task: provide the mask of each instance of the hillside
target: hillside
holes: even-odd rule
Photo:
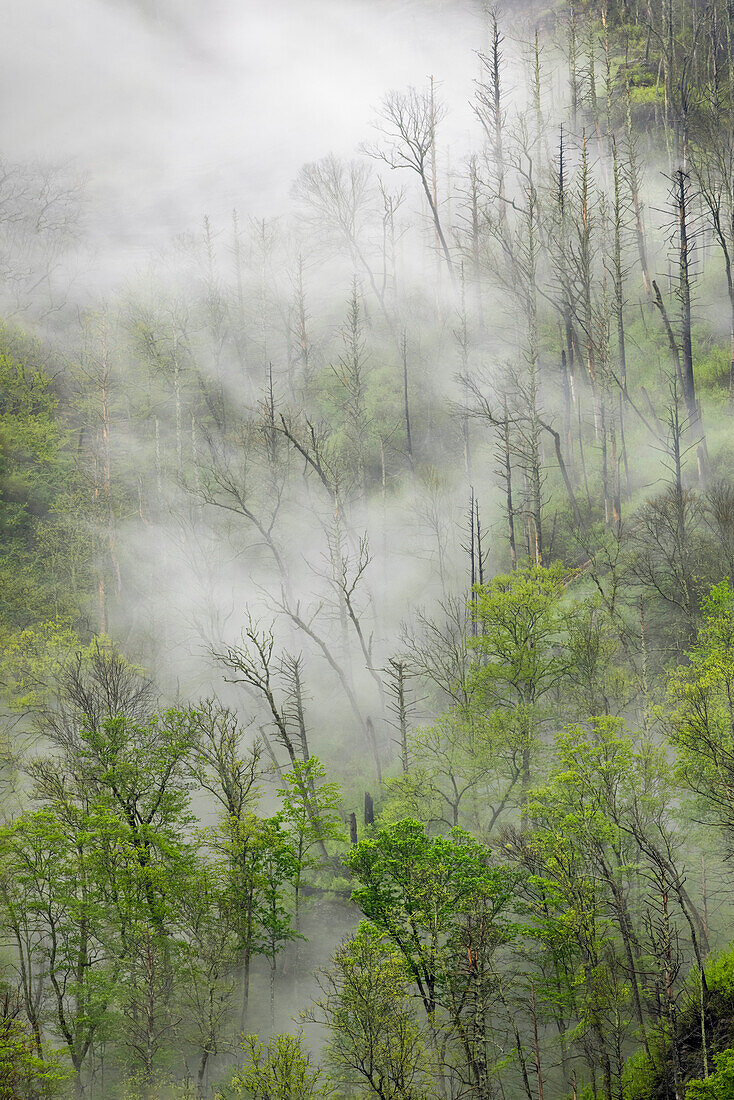
[[[734,10],[725,0],[569,1],[493,10],[469,3],[274,4],[272,10],[76,0],[5,68],[28,98],[0,132],[0,782],[0,1098],[108,1100],[303,1100],[324,1096],[404,1100],[716,1100],[734,1090],[734,433]],[[68,45],[72,82],[39,128],[58,64],[52,34]],[[308,138],[314,154],[291,170]],[[381,85],[364,121],[364,96]]]

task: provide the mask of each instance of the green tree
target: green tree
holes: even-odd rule
[[[108,944],[109,917],[94,863],[94,850],[101,842],[100,830],[105,826],[93,813],[79,814],[63,806],[54,806],[23,815],[0,832],[0,922],[12,939],[27,1012],[35,1032],[37,1052],[41,1053],[39,1014],[34,1001],[34,984],[45,978],[54,1028],[68,1049],[69,1059],[75,1071],[78,1093],[82,1087],[82,1076],[92,1044],[103,1037],[113,1014],[119,988],[115,973],[114,956]]]
[[[728,1100],[734,1093],[734,1049],[728,1049],[714,1055],[714,1072],[705,1079],[696,1079],[689,1081],[684,1100]]]
[[[0,325],[0,636],[7,645],[18,631],[40,626],[49,619],[77,620],[88,589],[92,542],[66,522],[66,509],[77,484],[71,433],[60,408],[59,395],[38,345]],[[63,528],[65,537],[58,541],[53,534]]]
[[[734,834],[734,593],[727,579],[712,588],[703,605],[703,621],[686,665],[680,666],[671,674],[668,684],[669,709],[666,716],[667,725],[678,750],[678,773],[683,782],[697,797],[707,820],[723,829],[727,845],[731,845]]]
[[[601,720],[590,733],[577,726],[559,735],[548,785],[531,793],[528,810],[532,828],[525,840],[517,836],[512,851],[530,873],[526,887],[529,910],[536,915],[529,920],[528,962],[539,970],[534,984],[556,1027],[565,1060],[572,1037],[578,1042],[592,1074],[601,1072],[604,1096],[611,1100],[615,1078],[622,1070],[613,1057],[615,1046],[630,1036],[629,1001],[637,1007],[638,1023],[644,1033],[645,1022],[640,984],[642,945],[629,906],[639,854],[636,845],[615,820],[604,798],[610,791],[616,807],[634,792],[633,752],[629,740],[622,736],[617,722]],[[622,957],[615,933],[615,917],[626,952]]]
[[[367,919],[402,955],[424,1007],[434,1048],[439,1044],[439,1029],[446,1023],[449,1041],[459,1044],[464,1060],[464,1083],[484,1095],[489,1087],[486,1020],[487,998],[492,995],[494,972],[492,960],[498,949],[513,938],[512,903],[518,880],[515,870],[492,864],[490,851],[467,833],[455,828],[446,836],[430,837],[421,823],[408,819],[380,828],[374,837],[361,840],[350,852],[346,863],[359,884],[351,896]]]
[[[327,841],[336,842],[344,840],[344,832],[339,812],[341,801],[341,789],[337,783],[326,782],[326,771],[320,760],[313,755],[306,761],[295,761],[290,769],[283,772],[281,776],[282,785],[278,790],[282,806],[280,817],[292,840],[296,864],[296,873],[293,881],[295,921],[297,928],[299,917],[303,874],[307,869],[318,866],[320,861],[312,855],[314,847],[323,852]]]
[[[274,1024],[277,956],[288,942],[303,937],[294,929],[292,914],[286,899],[286,889],[294,889],[296,880],[300,880],[304,869],[291,840],[283,827],[281,814],[270,818],[257,820],[254,824],[254,853],[257,865],[254,913],[256,925],[255,948],[268,959],[270,967],[270,988],[271,1020]]]
[[[669,1034],[675,1062],[675,1034],[684,988],[679,976],[685,956],[700,967],[708,944],[705,924],[687,886],[685,838],[670,807],[674,781],[664,750],[646,739],[628,735],[620,719],[605,717],[592,720],[586,728],[574,726],[558,734],[548,784],[531,793],[528,810],[532,828],[526,836],[515,834],[507,849],[529,872],[524,888],[534,918],[529,921],[528,964],[540,968],[537,986],[564,1045],[579,1041],[591,1073],[601,1072],[605,1096],[612,1096],[622,1076],[622,1048],[636,1036],[648,1051],[650,1031],[662,1027]]]
[[[524,803],[530,786],[532,758],[537,745],[537,731],[543,717],[542,707],[550,692],[559,684],[569,665],[569,656],[564,650],[566,612],[562,603],[567,572],[559,562],[547,568],[538,565],[528,566],[509,575],[499,575],[476,590],[474,614],[478,633],[469,642],[478,651],[479,659],[473,674],[481,700],[486,707],[511,712],[508,733],[521,756],[521,782]]]
[[[410,767],[405,774],[386,780],[388,798],[382,812],[384,819],[397,819],[402,816],[416,816],[434,827],[470,826],[481,835],[491,835],[504,812],[516,803],[516,794],[521,775],[521,752],[513,739],[512,716],[500,710],[487,712],[476,704],[450,709],[433,724],[410,731],[406,738]]]
[[[259,797],[261,743],[257,739],[247,751],[243,751],[244,731],[235,712],[223,706],[213,697],[199,702],[191,713],[195,735],[192,752],[187,762],[187,769],[198,785],[212,796],[221,813],[217,825],[205,832],[204,839],[220,868],[225,884],[227,921],[236,938],[238,954],[242,967],[242,997],[240,1027],[244,1031],[248,1007],[251,959],[255,949],[255,904],[257,885],[256,807]]]
[[[245,1037],[243,1048],[248,1056],[245,1065],[234,1073],[224,1092],[224,1097],[245,1096],[252,1100],[308,1100],[328,1096],[332,1091],[331,1084],[321,1069],[313,1064],[310,1053],[304,1049],[301,1033],[296,1035],[284,1034],[272,1036],[266,1046],[252,1035]]]
[[[195,738],[190,713],[171,708],[157,712],[155,692],[150,682],[113,647],[99,642],[77,656],[62,671],[54,704],[39,718],[39,728],[56,753],[34,759],[28,765],[37,796],[53,809],[64,808],[64,821],[89,819],[94,826],[88,882],[93,882],[104,911],[103,943],[119,984],[119,1035],[122,1046],[132,1055],[131,1074],[143,1096],[150,1096],[159,1058],[179,1026],[174,991],[182,940],[178,882],[191,879],[198,852],[191,836],[190,795],[185,764]]]
[[[38,1054],[35,1042],[22,1015],[22,999],[7,988],[0,991],[0,1099],[5,1100],[36,1100],[59,1095],[71,1074],[54,1052],[48,1052],[44,1058]]]
[[[426,1095],[428,1052],[411,1003],[410,988],[413,980],[403,955],[369,924],[363,923],[356,933],[337,948],[330,966],[317,974],[321,995],[316,998],[307,1018],[324,1023],[329,1029],[327,1059],[343,1085],[376,1095],[382,1100],[415,1100]]]
[[[207,1083],[211,1059],[221,1053],[231,1050],[234,1027],[232,1008],[238,983],[237,968],[239,961],[238,942],[231,911],[226,867],[221,863],[198,860],[187,877],[178,878],[174,884],[178,894],[177,909],[181,939],[177,963],[177,1002],[181,1020],[181,1035],[185,1042],[192,1044],[200,1055],[196,1073],[197,1097],[204,1097],[208,1093]]]

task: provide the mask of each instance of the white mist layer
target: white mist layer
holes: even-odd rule
[[[470,3],[328,0],[276,0],[266,5],[254,1],[212,0],[203,5],[187,0],[33,0],[6,6],[0,53],[0,94],[4,107],[0,124],[0,151],[5,160],[60,163],[86,180],[86,225],[100,264],[119,274],[176,234],[198,227],[205,212],[219,222],[237,208],[242,217],[281,214],[300,164],[331,152],[348,157],[369,134],[373,109],[388,88],[424,85],[433,74],[450,109],[460,144],[471,120],[467,105],[476,71],[475,50],[483,45],[481,12]]]

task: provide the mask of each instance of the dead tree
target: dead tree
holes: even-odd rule
[[[704,130],[703,142],[692,152],[692,165],[698,189],[707,210],[709,223],[723,259],[729,300],[730,356],[729,381],[729,411],[734,412],[734,130],[713,112]]]
[[[487,152],[494,168],[496,194],[498,202],[498,217],[502,225],[506,218],[505,200],[506,196],[505,176],[506,172],[504,138],[505,113],[504,104],[502,36],[500,32],[496,12],[492,11],[490,15],[490,48],[488,54],[478,53],[481,69],[481,76],[475,83],[475,90],[472,108],[483,129],[487,144]]]
[[[288,694],[283,700],[283,681],[290,673],[292,685],[292,665],[274,653],[275,639],[272,627],[262,628],[248,615],[247,623],[242,632],[242,644],[225,646],[213,652],[213,657],[231,671],[225,682],[244,684],[255,697],[264,702],[271,718],[277,740],[286,750],[305,807],[319,841],[319,846],[324,860],[329,858],[321,835],[320,819],[311,799],[313,793],[299,768],[301,758],[307,763],[309,758],[298,753],[289,723]],[[303,729],[299,726],[297,734],[303,747],[305,740],[305,723]],[[289,685],[286,680],[286,694]]]
[[[453,263],[440,216],[437,194],[432,184],[432,158],[435,153],[436,129],[445,116],[445,107],[436,102],[433,92],[423,93],[411,86],[406,92],[392,91],[384,98],[378,113],[377,129],[387,140],[387,146],[371,145],[365,147],[365,152],[387,164],[393,170],[412,170],[418,177],[428,204],[439,245],[452,281],[454,277]]]
[[[407,331],[404,330],[401,340],[400,347],[402,366],[403,402],[403,409],[406,439],[407,452],[411,471],[415,469],[409,400],[408,377],[408,354]]]
[[[363,271],[386,319],[390,321],[385,299],[385,287],[380,285],[367,255],[366,232],[375,212],[373,200],[373,186],[369,164],[356,160],[345,162],[331,154],[321,160],[307,164],[302,168],[294,186],[294,195],[301,201],[306,219],[321,236],[325,230],[347,248],[355,269]]]
[[[387,666],[381,670],[385,678],[385,684],[388,697],[388,709],[394,715],[392,723],[398,734],[398,741],[402,770],[405,775],[409,769],[408,738],[411,714],[414,707],[414,702],[408,695],[408,680],[414,676],[408,661],[399,657],[388,659]]]

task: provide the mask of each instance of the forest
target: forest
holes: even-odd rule
[[[289,179],[286,202],[267,216],[244,201],[227,215],[206,213],[130,269],[80,275],[98,244],[83,171],[0,154],[0,1100],[729,1100],[734,1096],[734,10],[731,0],[548,0],[501,7],[427,0],[410,7],[415,28],[437,15],[447,40],[460,25],[474,36],[462,62],[471,94],[457,97],[445,72],[383,90],[349,157],[320,151]],[[172,6],[135,0],[135,19],[173,38]],[[303,0],[316,22],[331,8]]]

